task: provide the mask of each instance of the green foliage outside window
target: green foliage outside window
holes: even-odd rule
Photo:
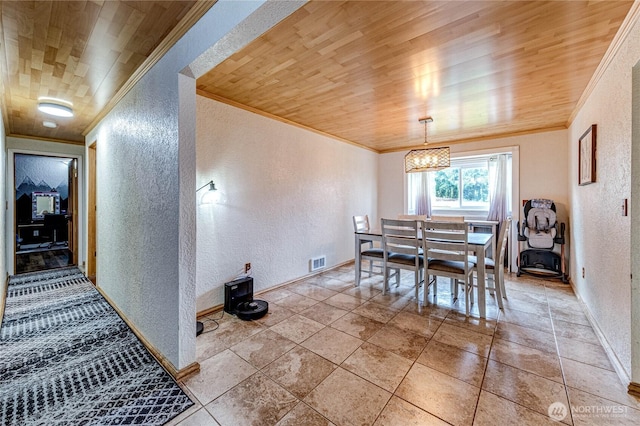
[[[444,170],[438,171],[435,175],[435,193],[436,199],[443,200],[457,200],[459,191],[459,168],[449,168]]]

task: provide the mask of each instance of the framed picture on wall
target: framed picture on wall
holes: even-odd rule
[[[585,185],[593,183],[596,181],[596,134],[597,125],[593,124],[589,128],[579,139],[578,156],[578,181],[579,185]]]

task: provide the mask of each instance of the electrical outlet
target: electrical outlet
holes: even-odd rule
[[[582,278],[585,278],[585,269],[583,266],[582,271]]]
[[[251,263],[245,263],[245,273],[248,273],[251,269]]]

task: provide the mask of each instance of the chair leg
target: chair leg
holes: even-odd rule
[[[495,297],[497,301],[499,309],[503,309],[504,308],[502,298],[502,293],[500,284],[498,282],[497,278],[494,273],[495,289]]]
[[[470,283],[465,280],[463,283],[465,287],[465,313],[466,317],[470,317],[470,308],[473,288],[473,284],[472,277],[471,278],[471,283]]]

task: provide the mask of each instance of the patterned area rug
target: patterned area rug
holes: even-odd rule
[[[9,281],[4,318],[0,330],[0,425],[161,425],[191,406],[192,402],[171,377],[150,354],[126,324],[80,271],[74,267],[14,276]]]

